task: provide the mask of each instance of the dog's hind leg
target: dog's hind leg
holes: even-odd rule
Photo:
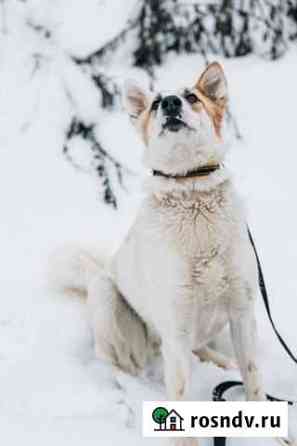
[[[151,335],[147,336],[147,327],[125,300],[108,274],[110,258],[102,252],[100,255],[75,245],[67,245],[55,252],[51,258],[49,268],[49,285],[56,290],[71,291],[87,299],[86,300],[95,341],[95,352],[97,357],[131,374],[136,374],[145,364],[149,346],[149,352],[151,352]]]
[[[230,358],[222,353],[215,350],[207,346],[192,351],[202,362],[212,362],[217,366],[226,369],[234,369],[238,368],[238,366],[235,360],[231,358]]]
[[[96,356],[129,373],[136,374],[144,367],[148,352],[149,345],[147,329],[144,323],[126,301],[117,289],[112,280],[104,270],[99,268],[97,264],[87,265],[87,304],[94,334],[95,342],[95,350]]]

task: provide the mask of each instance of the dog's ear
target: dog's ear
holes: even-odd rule
[[[141,87],[135,82],[131,80],[127,80],[124,85],[123,98],[124,106],[127,111],[132,119],[137,119],[139,116],[145,109],[148,105],[148,95],[145,90]]]
[[[228,98],[227,83],[225,75],[222,67],[219,63],[215,62],[208,65],[196,84],[196,88],[202,92],[206,96],[215,102],[224,103],[226,102]]]

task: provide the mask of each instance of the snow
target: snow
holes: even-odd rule
[[[152,440],[141,439],[141,400],[165,399],[160,363],[150,366],[139,379],[122,373],[114,376],[108,366],[94,359],[92,336],[82,301],[65,297],[50,290],[46,278],[47,260],[54,249],[69,240],[87,244],[116,246],[129,228],[141,199],[141,178],[144,174],[140,163],[142,147],[123,112],[100,112],[96,105],[96,92],[72,62],[69,53],[87,55],[105,39],[109,39],[134,5],[131,1],[112,10],[113,26],[109,26],[107,8],[96,26],[95,12],[106,5],[106,1],[58,1],[48,2],[32,1],[30,10],[13,1],[7,7],[7,34],[0,36],[0,195],[1,209],[0,236],[2,274],[0,284],[0,425],[2,442],[7,446],[15,446],[21,442],[32,446],[53,444],[79,446],[124,444],[131,446],[151,444]],[[296,318],[297,306],[296,265],[297,261],[296,162],[296,51],[292,50],[279,62],[267,62],[252,57],[223,61],[229,81],[232,106],[244,139],[234,143],[228,164],[233,169],[237,184],[246,202],[248,217],[262,261],[275,320],[287,342],[297,353]],[[102,204],[98,198],[98,179],[78,171],[62,156],[64,134],[74,109],[87,120],[98,119],[102,143],[133,172],[125,180],[126,189],[120,191],[120,209],[116,211]],[[297,399],[296,367],[285,355],[273,333],[259,298],[257,310],[261,355],[267,391],[277,396]],[[192,82],[204,63],[198,56],[170,57],[166,66],[157,71],[158,85],[163,86]],[[194,363],[195,377],[193,399],[209,399],[214,386],[222,380],[238,376],[237,371],[225,372],[212,365]],[[56,31],[54,44],[24,25],[24,14]],[[114,73],[121,82],[124,77],[145,77],[139,71],[114,63]],[[273,440],[236,440],[236,445],[273,445]],[[291,410],[290,429],[297,436],[297,408]],[[231,349],[225,336],[220,342],[225,350]],[[211,445],[211,440],[202,440],[201,445]],[[68,91],[75,95],[70,101]]]

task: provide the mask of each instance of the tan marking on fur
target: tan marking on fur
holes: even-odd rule
[[[178,385],[177,391],[177,395],[178,399],[181,399],[183,396],[185,392],[185,383],[184,379],[180,379]]]
[[[257,388],[254,392],[254,396],[257,397],[259,396],[260,392],[260,388]]]
[[[257,369],[255,364],[251,361],[248,363],[248,372],[249,372],[251,373],[256,371]]]
[[[197,113],[201,112],[203,107],[211,119],[213,123],[216,134],[221,139],[221,131],[223,119],[226,108],[226,100],[222,99],[217,101],[216,102],[209,98],[204,94],[196,87],[193,91],[197,96],[201,102],[197,102],[192,105],[192,109]]]
[[[143,139],[146,145],[148,145],[149,139],[149,127],[152,116],[152,112],[149,105],[149,107],[144,110],[140,116],[139,120],[140,126],[141,131],[143,136]]]

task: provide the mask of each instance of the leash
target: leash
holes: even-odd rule
[[[297,358],[292,352],[280,334],[273,320],[270,307],[268,295],[264,279],[264,277],[260,261],[254,241],[250,231],[249,227],[247,227],[249,238],[255,254],[257,263],[259,284],[260,289],[263,299],[266,311],[269,319],[271,323],[273,329],[278,339],[285,350],[292,360],[297,364]]]
[[[232,388],[237,387],[242,387],[244,386],[243,382],[239,381],[230,381],[232,380],[223,382],[216,386],[213,392],[213,401],[228,401],[224,397],[225,392],[226,392]],[[214,446],[226,446],[227,437],[214,437]],[[266,393],[267,401],[285,401],[291,406],[297,403],[294,401],[290,401],[277,398]],[[288,439],[278,438],[277,439],[282,446],[296,446],[297,444]]]
[[[292,352],[280,334],[274,322],[271,311],[268,295],[261,264],[257,250],[250,230],[247,225],[247,228],[249,239],[254,251],[256,259],[258,271],[258,277],[259,285],[264,304],[266,311],[274,332],[276,335],[279,341],[291,359],[297,364],[297,358]],[[239,381],[225,381],[216,386],[213,392],[213,401],[227,401],[224,397],[225,392],[235,387],[243,387],[243,382]],[[214,446],[226,446],[226,437],[214,437]],[[282,399],[277,398],[267,394],[266,396],[268,401],[285,401],[291,406],[297,403],[297,401],[290,401]],[[284,445],[288,445],[292,444],[289,440],[283,439],[279,439],[280,443]]]

